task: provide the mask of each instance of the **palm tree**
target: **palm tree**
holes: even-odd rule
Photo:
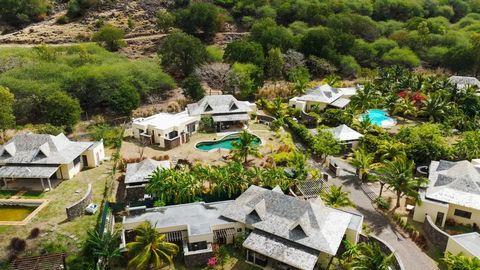
[[[400,155],[404,154],[405,152],[406,145],[403,143],[393,139],[389,140],[384,140],[378,145],[377,154],[379,154],[381,160],[391,160]]]
[[[342,186],[338,186],[332,185],[329,191],[323,190],[320,195],[321,198],[325,204],[334,208],[338,208],[350,206],[354,206],[354,203],[350,200],[348,196],[351,192],[342,191]]]
[[[363,183],[364,182],[368,180],[368,175],[373,168],[375,167],[374,160],[374,155],[373,153],[369,153],[363,148],[359,148],[358,150],[354,150],[353,153],[354,154],[353,158],[349,158],[349,164],[357,168],[356,176],[357,174],[360,178]]]
[[[461,253],[460,253],[456,255],[451,254],[453,253],[447,252],[443,261],[447,266],[447,270],[473,270],[480,269],[480,259],[478,258],[465,256]]]
[[[127,244],[127,250],[132,257],[128,263],[128,269],[159,269],[167,264],[173,265],[173,256],[177,254],[179,250],[178,246],[172,243],[166,242],[166,236],[157,232],[150,222],[145,222],[136,228],[135,231],[136,236],[135,241]]]
[[[358,245],[358,250],[359,254],[353,257],[350,269],[355,270],[389,270],[393,262],[394,258],[394,253],[390,253],[389,255],[385,254],[377,243],[373,242],[369,243],[362,243]]]
[[[387,160],[382,163],[377,170],[377,176],[379,180],[383,182],[388,184],[388,188],[390,188],[396,192],[397,197],[396,208],[400,207],[400,199],[405,195],[412,197],[417,201],[420,202],[419,194],[417,188],[427,180],[420,178],[415,178],[413,174],[414,168],[414,162],[410,160],[409,161],[405,155],[400,155],[391,161]]]
[[[85,253],[94,255],[96,262],[98,259],[98,264],[101,269],[110,269],[113,261],[117,259],[122,257],[121,251],[119,247],[119,237],[118,232],[111,232],[109,231],[102,234],[97,231],[99,230],[91,230],[87,231],[88,237],[86,241]]]
[[[279,118],[283,118],[285,115],[288,108],[287,104],[285,104],[281,98],[278,97],[274,99],[272,103],[272,108],[271,108],[275,117]]]
[[[373,125],[371,120],[369,116],[368,118],[368,115],[365,115],[362,120],[357,122],[355,125],[355,126],[359,131],[360,132],[364,134],[368,133],[373,129]]]
[[[294,178],[301,181],[306,179],[307,178],[309,165],[308,164],[308,156],[301,153],[297,151],[295,151],[292,156],[288,162],[288,166],[291,167],[294,171]]]
[[[245,165],[248,161],[248,156],[251,155],[258,157],[260,156],[260,151],[259,153],[258,145],[255,140],[256,140],[256,137],[248,132],[244,131],[240,133],[239,137],[239,141],[234,142],[232,143],[233,147],[232,151],[233,153],[233,157],[238,160],[242,160]]]
[[[379,96],[377,92],[371,85],[367,84],[368,85],[365,85],[364,89],[358,89],[357,94],[351,97],[351,103],[353,107],[359,110],[364,111],[368,109],[374,108],[378,102]]]
[[[435,93],[431,93],[433,94],[429,94],[427,99],[423,102],[424,106],[422,110],[422,114],[428,116],[430,121],[434,121],[437,122],[442,121],[442,120],[445,116],[449,110],[449,106],[450,107],[448,103],[441,94]]]

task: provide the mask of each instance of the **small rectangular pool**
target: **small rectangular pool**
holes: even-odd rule
[[[24,225],[28,223],[48,202],[48,200],[17,199],[9,199],[5,200],[0,200],[0,225]]]
[[[30,215],[38,206],[32,206],[12,205],[13,206],[5,205],[0,205],[0,220],[3,221],[22,221]]]

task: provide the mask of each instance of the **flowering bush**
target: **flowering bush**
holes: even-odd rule
[[[218,260],[217,257],[212,257],[208,259],[207,265],[209,268],[213,268],[218,264]]]

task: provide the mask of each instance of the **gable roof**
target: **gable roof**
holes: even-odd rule
[[[215,95],[211,96],[206,96],[204,97],[196,103],[188,104],[187,109],[190,115],[193,116],[205,114],[238,113],[247,113],[252,111],[249,105],[249,102],[239,101],[231,95]]]
[[[480,88],[480,82],[477,78],[473,77],[463,76],[452,76],[448,78],[448,81],[453,84],[456,84],[458,88],[462,89],[467,87],[468,86],[475,86],[478,88]]]
[[[341,125],[336,127],[328,130],[333,136],[336,139],[342,141],[352,141],[360,139],[363,135],[344,124]]]
[[[432,161],[429,168],[429,184],[425,194],[426,198],[448,203],[456,204],[462,206],[476,209],[480,209],[480,169],[476,167],[470,162],[465,160],[463,161],[453,162],[441,160],[439,161]]]
[[[274,191],[252,185],[241,195],[233,202],[227,206],[221,214],[225,217],[246,224],[275,236],[315,250],[335,255],[352,218],[352,214],[326,207],[321,204],[314,201],[305,201]],[[250,214],[254,210],[259,215],[260,220],[253,219]],[[298,225],[300,225],[301,230],[298,230]]]
[[[0,148],[0,164],[64,164],[69,163],[82,154],[82,153],[95,143],[93,142],[75,142],[71,141],[62,133],[56,136],[44,134],[25,133],[17,135]]]
[[[473,233],[468,233],[456,235],[451,236],[451,239],[458,243],[460,245],[467,250],[473,255],[479,258],[480,258],[480,234],[476,232],[471,232]]]
[[[125,184],[140,183],[148,181],[148,177],[152,172],[158,168],[170,169],[170,161],[158,161],[151,159],[146,159],[138,163],[131,163],[127,164],[126,172],[125,177]]]
[[[198,121],[198,117],[189,116],[188,111],[186,110],[175,114],[169,113],[160,113],[150,116],[146,118],[137,118],[133,120],[133,125],[142,126],[145,130],[149,125],[157,129],[163,130],[182,125],[186,125]]]

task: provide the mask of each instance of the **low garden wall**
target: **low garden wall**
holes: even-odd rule
[[[276,118],[271,116],[265,115],[259,115],[261,114],[257,115],[257,120],[261,123],[267,124],[267,125],[271,124],[275,119],[276,121]]]
[[[426,215],[425,220],[423,226],[424,234],[428,241],[435,246],[441,250],[442,252],[446,250],[447,244],[449,239],[449,235],[436,226],[430,216]]]
[[[88,183],[87,191],[83,197],[78,201],[74,203],[66,208],[67,218],[68,220],[72,220],[77,217],[83,215],[86,206],[92,202],[93,194],[92,189],[92,185]]]
[[[376,237],[371,235],[367,237],[366,235],[360,234],[360,237],[359,242],[365,242],[376,243],[380,246],[381,250],[387,254],[389,254],[393,252],[395,257],[393,264],[394,269],[397,270],[404,270],[406,269],[403,264],[400,258],[393,248],[387,243],[380,239]]]

